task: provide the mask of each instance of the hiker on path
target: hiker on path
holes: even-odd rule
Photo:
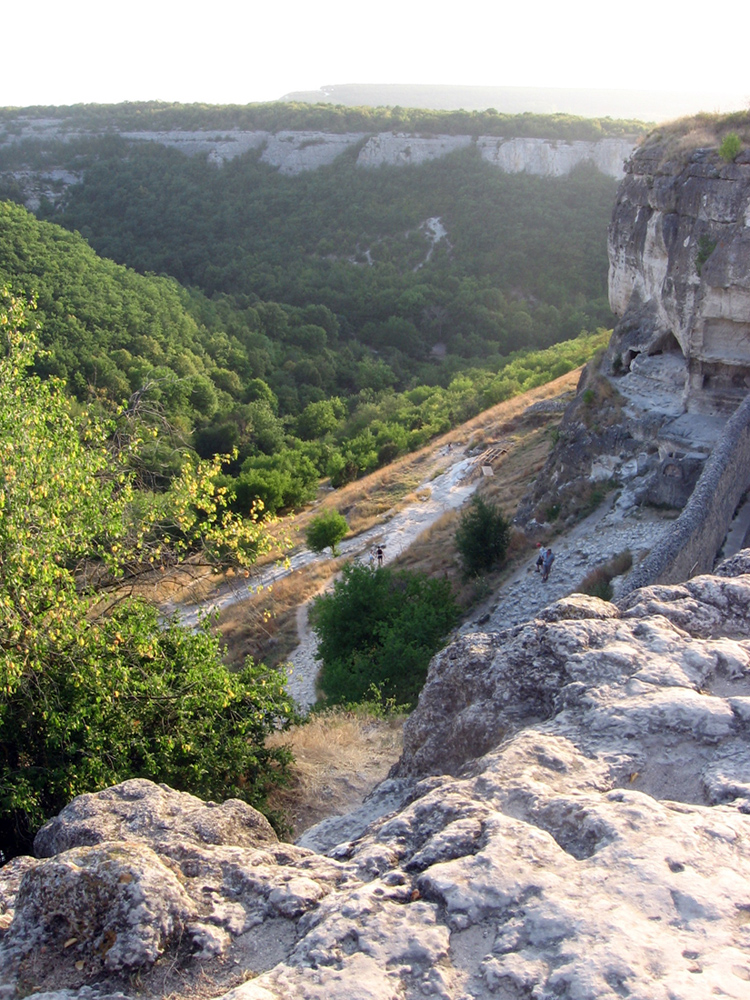
[[[535,567],[537,572],[541,571],[544,563],[544,559],[547,551],[547,549],[540,544],[542,543],[537,543],[537,547],[539,551]]]
[[[549,576],[550,571],[555,558],[555,556],[551,548],[547,548],[543,561],[542,572],[542,582],[546,582]]]
[[[377,562],[379,569],[383,564],[383,554],[384,556],[383,550],[379,545],[376,552],[377,556]]]

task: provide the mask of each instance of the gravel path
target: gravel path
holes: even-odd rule
[[[481,609],[460,629],[463,633],[473,631],[479,626],[487,630],[500,630],[514,626],[534,617],[546,606],[576,590],[588,572],[625,550],[630,550],[635,561],[656,546],[670,522],[657,510],[636,508],[626,514],[611,501],[602,506],[568,532],[549,542],[556,558],[548,580],[543,583],[540,574],[535,571],[536,556],[514,573]]]
[[[377,525],[340,546],[342,553],[354,555],[360,562],[369,562],[369,556],[374,546],[381,546],[384,554],[383,562],[387,565],[413,544],[417,537],[447,511],[462,506],[475,490],[478,479],[469,479],[476,463],[476,456],[467,456],[457,449],[455,462],[436,478],[422,484],[417,491],[426,498],[409,505],[397,512],[383,525]],[[290,656],[288,691],[302,708],[308,709],[317,699],[315,687],[319,664],[316,660],[317,644],[308,619],[309,602],[298,609],[297,624],[300,643]]]
[[[624,509],[610,501],[568,532],[551,541],[556,557],[548,582],[542,583],[540,574],[535,572],[535,556],[509,578],[459,631],[470,632],[477,629],[502,630],[532,618],[547,605],[575,591],[588,571],[628,548],[637,559],[656,545],[670,522],[659,511],[637,508]],[[315,638],[307,620],[307,605],[298,611],[298,629],[302,641],[290,658],[289,691],[300,705],[306,708],[315,702],[315,681],[319,667],[315,657]],[[412,542],[422,529],[412,509],[406,509],[402,521],[387,528],[386,561],[393,558]],[[472,492],[471,483],[453,494],[444,490],[444,498],[465,499]],[[457,472],[452,479],[461,482]]]

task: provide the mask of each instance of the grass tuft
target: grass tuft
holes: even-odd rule
[[[604,564],[591,570],[584,578],[579,586],[578,592],[597,597],[606,601],[611,601],[613,597],[613,590],[611,581],[629,571],[633,563],[632,553],[628,550],[624,550],[613,557]]]

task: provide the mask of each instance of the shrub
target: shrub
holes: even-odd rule
[[[591,570],[584,578],[578,588],[579,592],[607,601],[611,601],[614,595],[611,580],[627,572],[632,566],[633,561],[631,552],[627,549],[614,556],[604,564]]]
[[[467,574],[474,574],[492,569],[504,560],[509,542],[509,526],[498,507],[486,501],[475,493],[470,502],[469,509],[462,514],[455,536],[455,542]]]
[[[705,234],[699,237],[698,243],[698,247],[696,255],[696,268],[699,275],[701,274],[703,264],[707,261],[716,248],[717,244],[716,240],[711,239],[708,235]]]
[[[722,141],[718,149],[719,156],[727,162],[734,162],[742,147],[742,143],[738,134],[734,132],[729,132]]]
[[[306,532],[306,539],[308,547],[314,552],[320,553],[330,546],[333,557],[338,554],[337,550],[338,544],[345,536],[349,530],[347,520],[334,509],[324,512],[311,520]]]
[[[240,675],[230,675],[222,663],[220,645],[204,630],[195,631],[163,620],[145,601],[121,597],[112,603],[89,582],[92,577],[103,583],[145,565],[172,562],[201,544],[207,558],[232,549],[243,559],[264,538],[252,521],[233,519],[213,492],[218,466],[187,467],[166,492],[153,496],[135,491],[132,473],[92,415],[76,420],[58,382],[43,382],[29,373],[35,350],[35,333],[27,329],[24,304],[7,296],[0,300],[0,694],[0,850],[6,858],[29,848],[35,829],[74,796],[134,777],[145,777],[212,798],[240,797],[258,806],[285,766],[289,754],[265,749],[266,735],[295,718],[280,675],[250,664]]]
[[[333,592],[315,599],[312,613],[313,628],[319,640],[318,655],[323,662],[319,683],[330,704],[345,704],[370,699],[375,688],[384,704],[392,699],[397,704],[414,704],[424,682],[431,656],[441,647],[444,637],[457,621],[459,613],[448,581],[432,579],[423,574],[396,571],[386,568],[372,570],[359,564],[344,568],[342,578],[335,583]]]

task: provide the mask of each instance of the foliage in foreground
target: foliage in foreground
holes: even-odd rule
[[[374,570],[358,564],[344,568],[342,578],[335,583],[333,591],[315,599],[312,615],[313,627],[318,639],[318,656],[323,662],[319,683],[329,704],[345,704],[371,698],[374,688],[385,702],[391,699],[397,704],[414,704],[425,680],[431,656],[442,646],[444,637],[457,622],[459,614],[449,583],[420,574],[383,568]]]
[[[280,677],[250,663],[241,674],[230,675],[222,665],[219,644],[204,629],[193,632],[174,622],[161,623],[155,609],[139,599],[107,599],[85,581],[114,579],[128,569],[172,562],[202,543],[210,556],[227,552],[243,563],[249,561],[263,541],[257,525],[233,517],[211,493],[212,468],[191,467],[159,498],[136,493],[126,457],[113,451],[107,429],[89,417],[75,419],[59,384],[29,374],[35,355],[35,333],[28,326],[24,303],[5,295],[0,303],[0,849],[6,857],[28,849],[35,829],[73,796],[140,775],[209,797],[238,796],[259,806],[288,761],[284,749],[266,749],[265,736],[295,716]]]
[[[465,572],[470,575],[491,570],[503,562],[507,551],[510,535],[510,527],[498,507],[475,494],[471,499],[468,509],[462,514],[455,536],[455,543],[461,557]]]

